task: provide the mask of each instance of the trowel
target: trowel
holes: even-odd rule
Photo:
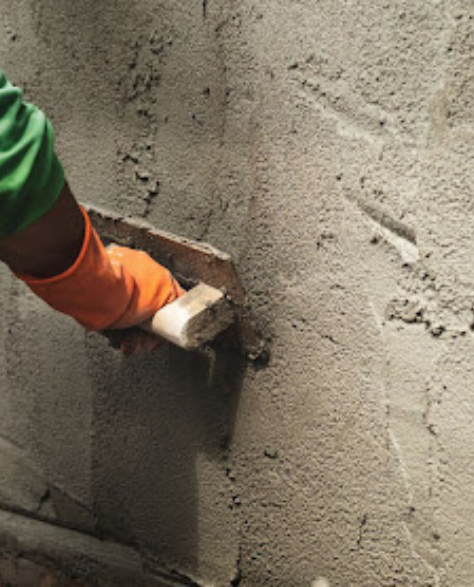
[[[92,223],[105,244],[113,243],[143,250],[158,262],[169,269],[187,291],[183,296],[163,308],[139,327],[187,350],[197,350],[216,341],[241,352],[249,359],[255,360],[263,355],[265,346],[248,308],[245,292],[230,256],[208,244],[186,239],[158,229],[143,221],[130,219],[86,204]]]

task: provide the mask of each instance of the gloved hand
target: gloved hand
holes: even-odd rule
[[[40,279],[16,272],[17,277],[23,280],[33,292],[56,310],[72,317],[88,330],[122,329],[137,325],[154,315],[160,308],[181,296],[184,292],[169,271],[151,259],[146,253],[118,246],[105,249],[93,227],[86,212],[82,210],[85,223],[85,232],[82,248],[74,264],[65,272],[52,278]]]

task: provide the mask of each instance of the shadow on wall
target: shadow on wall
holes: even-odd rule
[[[83,331],[66,318],[55,314],[25,290],[21,284],[15,281],[1,308],[6,330],[5,355],[8,380],[2,388],[0,397],[2,438],[10,438],[9,446],[18,448],[0,456],[4,478],[0,486],[0,501],[3,506],[7,496],[9,505],[40,518],[132,545],[157,562],[192,576],[199,573],[202,538],[198,531],[206,504],[199,503],[203,496],[219,499],[220,505],[210,513],[221,524],[219,513],[227,508],[225,493],[227,448],[232,438],[241,385],[246,364],[238,355],[220,351],[216,354],[201,355],[166,346],[156,353],[125,357],[108,346],[106,340],[96,334],[85,335],[85,349],[83,343]],[[14,476],[20,466],[21,477]]]
[[[104,354],[103,343],[95,337],[89,337],[90,376],[95,390],[92,431],[92,498],[101,533],[133,545],[172,566],[191,574],[197,571],[199,496],[196,466],[199,456],[205,454],[207,460],[224,464],[227,446],[232,435],[239,392],[245,365],[235,354],[219,353],[213,357],[188,353],[168,346],[156,354],[119,359],[118,368]],[[106,348],[106,354],[115,352]]]
[[[85,334],[67,318],[55,314],[17,282],[13,282],[0,307],[6,333],[4,348],[7,379],[1,389],[0,406],[1,437],[10,439],[8,446],[17,448],[0,458],[2,469],[7,476],[0,485],[0,503],[5,503],[2,489],[8,488],[9,504],[34,516],[132,545],[151,557],[191,575],[198,572],[200,496],[206,489],[197,479],[198,468],[206,461],[206,483],[219,485],[210,492],[221,497],[225,484],[226,450],[232,438],[241,385],[246,363],[237,355],[222,351],[207,355],[185,352],[167,345],[155,353],[126,357],[109,347],[106,340],[96,334]],[[21,477],[12,476],[21,467]]]

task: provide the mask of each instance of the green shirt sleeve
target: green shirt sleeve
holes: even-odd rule
[[[61,165],[54,152],[54,135],[52,126],[40,109],[31,104],[23,102],[21,90],[10,84],[0,69],[0,237],[10,235],[21,231],[45,214],[56,201],[64,185],[64,173]]]

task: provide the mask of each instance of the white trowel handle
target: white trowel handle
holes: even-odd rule
[[[213,338],[231,324],[234,319],[234,314],[230,303],[224,294],[219,290],[205,284],[201,283],[173,302],[169,304],[156,313],[154,317],[141,325],[143,329],[163,338],[184,349],[196,349]]]

